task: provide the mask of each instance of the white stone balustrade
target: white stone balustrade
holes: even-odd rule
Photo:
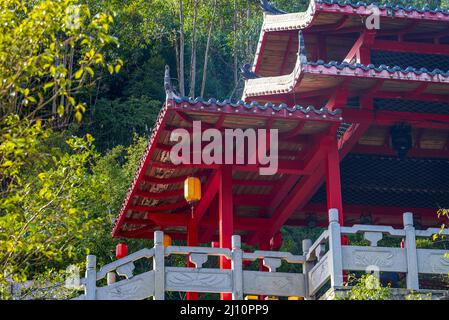
[[[89,255],[87,259],[86,278],[81,280],[86,292],[76,299],[94,300],[115,299],[143,299],[151,297],[156,300],[163,300],[166,291],[198,292],[220,293],[227,292],[232,293],[233,300],[241,300],[245,295],[298,296],[313,300],[319,291],[325,284],[330,282],[332,288],[340,288],[343,284],[343,272],[360,271],[399,272],[407,274],[407,289],[419,290],[418,274],[449,274],[449,258],[445,257],[445,250],[416,249],[416,237],[430,237],[436,233],[440,233],[441,229],[414,230],[412,213],[404,213],[404,229],[395,229],[389,226],[355,225],[351,227],[341,227],[338,222],[338,211],[332,208],[329,212],[329,226],[313,244],[310,240],[303,240],[303,255],[294,255],[288,252],[264,251],[244,252],[241,248],[240,236],[232,236],[232,249],[203,247],[171,246],[164,248],[162,231],[156,231],[154,236],[155,244],[153,248],[141,250],[104,266],[97,273],[95,256]],[[195,268],[165,266],[165,259],[173,255],[187,255]],[[231,260],[232,269],[222,269],[205,267],[209,256],[224,257]],[[362,234],[369,246],[341,245],[342,235]],[[385,235],[405,239],[405,248],[380,247],[379,242]],[[260,260],[268,268],[269,272],[244,270],[242,262]],[[152,270],[135,275],[134,261],[145,259],[152,261]],[[277,272],[283,261],[292,264],[302,264],[302,272],[291,273]],[[107,277],[107,286],[97,286],[97,281]],[[442,234],[449,235],[446,229]],[[117,276],[126,278],[120,280]]]

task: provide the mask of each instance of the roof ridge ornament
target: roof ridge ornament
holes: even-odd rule
[[[170,73],[170,67],[167,65],[165,65],[164,83],[164,88],[166,92],[167,96],[171,94],[169,93],[173,93],[173,87],[171,82]]]
[[[260,77],[256,74],[256,73],[251,70],[251,65],[247,63],[240,67],[240,73],[242,77],[246,80],[251,79],[255,79]]]
[[[288,13],[284,11],[276,8],[269,3],[268,0],[260,0],[259,3],[259,5],[264,12],[268,14],[275,15],[280,15]]]
[[[164,87],[166,94],[166,98],[167,100],[172,99],[179,96],[175,91],[175,90],[172,84],[170,74],[170,69],[169,65],[165,65],[164,83]]]

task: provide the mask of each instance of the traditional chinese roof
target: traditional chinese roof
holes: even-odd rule
[[[319,38],[327,37],[329,41],[326,45],[329,55],[327,62],[332,60],[342,61],[354,42],[354,37],[366,28],[365,21],[374,13],[378,15],[380,28],[376,31],[378,39],[390,40],[391,37],[400,36],[406,41],[426,42],[433,37],[439,38],[439,44],[449,44],[449,17],[448,10],[443,9],[417,8],[412,6],[367,4],[363,2],[311,0],[307,10],[299,13],[274,13],[270,10],[265,10],[264,20],[252,70],[262,77],[281,75],[291,71],[295,63],[295,52],[298,45],[297,38],[291,35],[299,30],[303,30],[309,60],[314,61],[313,53],[320,44]],[[287,61],[278,58],[286,55]]]
[[[305,47],[302,33],[300,31],[298,52],[294,68],[289,74],[266,77],[259,77],[246,80],[243,99],[256,99],[264,102],[264,96],[268,96],[271,100],[273,95],[288,94],[295,94],[295,98],[300,102],[302,97],[308,97],[313,93],[322,90],[332,90],[344,82],[353,95],[360,95],[374,87],[378,91],[388,92],[393,99],[397,95],[402,96],[408,93],[413,95],[416,89],[425,84],[425,90],[420,91],[420,95],[431,95],[436,99],[445,100],[449,91],[449,70],[442,70],[438,68],[430,69],[423,67],[412,67],[392,66],[383,64],[379,65],[332,61],[328,62],[321,60],[309,61],[305,52]],[[449,57],[445,56],[442,62],[448,64]]]
[[[261,202],[257,198],[275,191],[281,178],[287,174],[293,174],[299,177],[313,167],[305,165],[314,151],[313,143],[316,136],[340,125],[342,113],[338,110],[331,111],[324,108],[316,108],[312,106],[290,106],[270,103],[266,104],[224,101],[209,99],[181,97],[175,94],[167,80],[167,99],[159,115],[149,141],[148,146],[128,192],[113,230],[113,235],[120,237],[151,237],[151,232],[159,228],[174,236],[185,233],[190,214],[190,208],[183,195],[183,183],[186,177],[193,175],[200,178],[205,192],[211,175],[220,165],[190,164],[174,165],[169,159],[170,150],[174,143],[170,141],[170,135],[173,130],[183,128],[191,132],[193,121],[201,121],[203,129],[214,128],[222,130],[226,128],[270,128],[279,130],[279,171],[273,176],[259,176],[258,165],[233,165],[236,230],[242,234],[255,227],[248,223],[247,218],[257,216],[261,210],[258,206]],[[201,221],[204,227],[211,225],[216,217],[206,215]]]

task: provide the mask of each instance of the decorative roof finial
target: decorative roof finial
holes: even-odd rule
[[[249,64],[245,64],[241,67],[240,68],[240,73],[245,80],[259,78],[259,76],[252,71],[251,70],[251,65]]]
[[[171,82],[170,73],[170,69],[168,65],[165,65],[164,85],[164,88],[167,94],[169,93],[167,92],[173,92],[173,88]]]
[[[272,6],[268,1],[269,0],[259,0],[260,4],[259,4],[261,8],[265,13],[275,15],[286,14],[287,12],[278,9]]]

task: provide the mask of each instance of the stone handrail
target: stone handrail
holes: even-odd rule
[[[144,249],[106,265],[97,272],[95,256],[89,255],[87,259],[86,277],[81,281],[86,293],[76,299],[142,299],[150,297],[157,300],[163,300],[167,291],[231,293],[234,300],[241,300],[245,294],[259,295],[296,296],[314,300],[326,283],[330,282],[332,288],[339,288],[343,286],[343,275],[345,271],[386,272],[398,272],[405,273],[407,277],[406,285],[409,290],[419,290],[419,274],[449,274],[449,258],[445,257],[445,251],[432,249],[416,249],[416,237],[429,237],[435,234],[449,235],[449,231],[432,228],[425,230],[415,230],[412,213],[404,213],[404,229],[395,229],[390,226],[355,225],[351,227],[341,227],[338,222],[338,210],[329,209],[329,226],[312,245],[311,240],[303,240],[303,255],[294,255],[288,252],[267,251],[257,250],[253,252],[244,252],[241,247],[240,236],[232,236],[232,248],[220,248],[177,246],[163,247],[163,232],[157,230],[154,235],[155,243],[152,249]],[[186,255],[195,267],[171,267],[165,265],[165,258],[173,255]],[[231,260],[232,269],[221,269],[203,266],[210,256],[224,257]],[[341,245],[342,235],[353,235],[363,234],[364,239],[370,242],[368,246]],[[404,247],[381,247],[377,244],[386,235],[404,239]],[[140,274],[134,274],[134,262],[140,259],[153,259],[152,269]],[[254,261],[259,259],[270,272],[262,271],[244,270],[244,261]],[[293,264],[301,264],[303,268],[302,272],[277,272],[283,261]],[[97,281],[102,279],[107,276],[107,286],[97,286]],[[123,276],[124,280],[116,281],[116,275]]]

